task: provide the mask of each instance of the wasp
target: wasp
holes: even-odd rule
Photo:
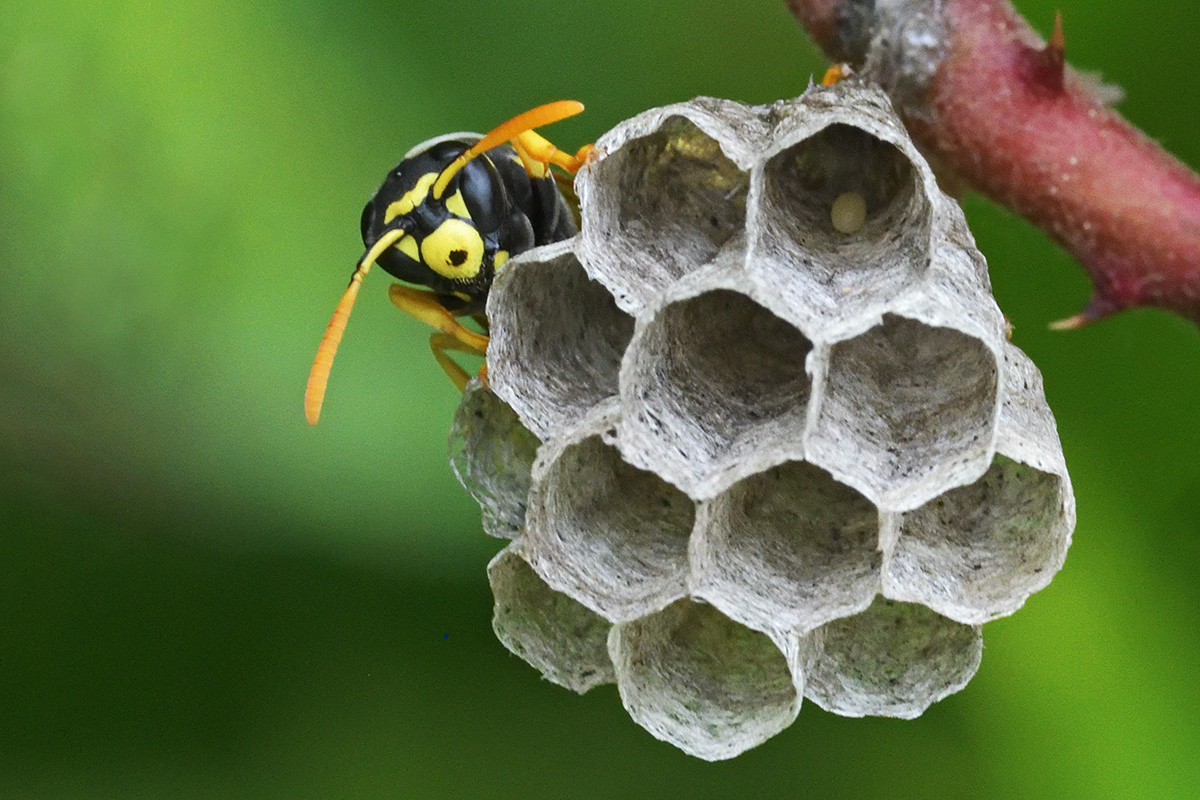
[[[484,356],[488,347],[486,301],[495,274],[509,259],[533,247],[567,239],[578,231],[572,211],[551,169],[552,164],[572,175],[592,157],[594,147],[585,144],[573,155],[557,149],[533,129],[581,113],[583,105],[574,101],[557,101],[523,112],[484,135],[462,133],[438,137],[413,148],[389,174],[363,209],[360,231],[366,248],[327,327],[312,366],[305,395],[305,416],[310,425],[317,424],[333,362],[361,284],[374,263],[399,280],[425,289],[396,283],[389,288],[390,300],[403,311],[435,329],[429,344],[437,361],[461,391],[470,377],[448,354],[449,350]],[[484,332],[475,331],[459,322],[462,317],[472,318]]]

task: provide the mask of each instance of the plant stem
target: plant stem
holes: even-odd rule
[[[848,62],[866,78],[877,81],[888,91],[914,137],[940,167],[1035,224],[1076,257],[1093,278],[1093,296],[1085,309],[1056,327],[1077,327],[1130,306],[1158,306],[1200,323],[1200,178],[1108,107],[1109,95],[1099,83],[1065,65],[1065,43],[1059,18],[1049,42],[1043,41],[1006,0],[787,0],[789,7],[831,58]]]

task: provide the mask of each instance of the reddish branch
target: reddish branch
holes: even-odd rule
[[[939,162],[971,186],[1035,223],[1076,257],[1094,279],[1093,297],[1084,311],[1062,323],[1073,328],[1132,306],[1158,306],[1200,323],[1200,179],[1110,108],[1100,85],[1065,65],[1061,21],[1048,43],[1041,40],[1005,0],[785,0],[830,58],[847,62],[888,90],[916,140]]]

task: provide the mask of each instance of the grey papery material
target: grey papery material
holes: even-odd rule
[[[485,530],[514,540],[490,565],[498,637],[549,679],[578,691],[614,680],[629,714],[650,733],[704,759],[729,758],[768,739],[793,721],[803,696],[838,714],[910,717],[965,685],[979,667],[982,623],[1013,612],[1061,568],[1075,521],[1074,501],[1055,425],[1035,366],[1006,339],[1007,324],[992,298],[987,270],[956,203],[943,194],[880,91],[848,83],[811,89],[801,98],[758,108],[708,98],[652,110],[614,128],[597,141],[600,155],[576,177],[583,225],[577,238],[528,252],[506,263],[490,292],[489,388],[469,386],[454,427],[455,471],[484,508]],[[847,191],[862,196],[867,212],[856,231],[840,232],[829,217],[832,203]]]

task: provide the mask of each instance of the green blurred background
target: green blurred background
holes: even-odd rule
[[[584,100],[589,112],[553,128],[552,139],[571,149],[647,107],[709,93],[757,103],[798,94],[824,63],[778,0],[419,3],[412,0],[276,2],[0,0],[0,796],[5,798],[662,797],[1161,797],[1194,795],[1200,785],[1200,426],[1200,337],[1193,325],[1154,310],[1128,313],[1073,334],[1050,334],[1045,324],[1081,309],[1089,287],[1078,267],[1028,225],[975,197],[966,207],[1017,341],[1042,368],[1078,492],[1079,524],[1065,571],[1015,616],[986,626],[983,667],[968,688],[913,722],[839,719],[807,704],[789,730],[731,763],[703,764],[655,740],[628,719],[612,686],[579,698],[546,682],[493,639],[484,564],[499,545],[480,533],[477,510],[447,469],[445,438],[456,395],[426,351],[427,332],[387,303],[383,274],[369,278],[340,355],[320,428],[304,425],[300,401],[314,349],[360,249],[360,207],[393,162],[414,143],[444,131],[485,129],[518,111],[563,96]],[[1200,6],[1164,1],[1030,0],[1018,4],[1043,30],[1061,7],[1071,59],[1126,87],[1125,113],[1195,168],[1200,164],[1197,48],[1168,47],[1173,32],[1200,31]]]

